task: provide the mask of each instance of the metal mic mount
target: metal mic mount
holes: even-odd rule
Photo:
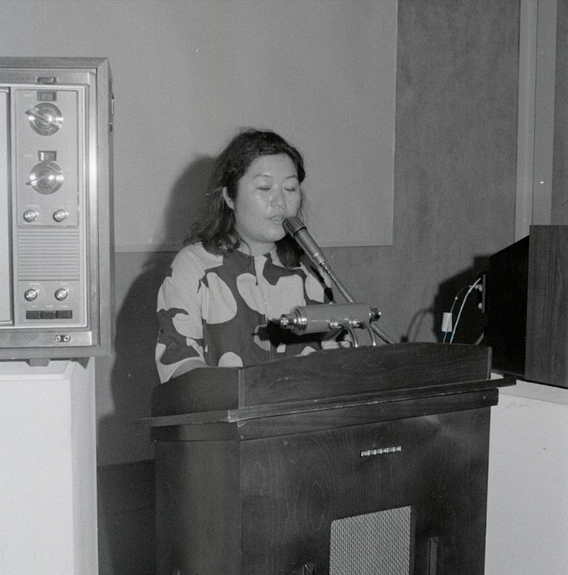
[[[350,304],[355,304],[355,300],[333,271],[323,253],[317,244],[308,232],[306,227],[300,219],[294,216],[285,219],[283,223],[283,227],[286,232],[297,241],[311,260],[314,263],[325,272],[341,294]],[[366,322],[361,323],[361,326],[366,325],[386,343],[394,343],[394,341],[381,330],[377,325],[372,322],[380,317],[378,310],[372,309],[372,317],[369,317]],[[290,322],[289,316],[282,316],[281,321],[281,325],[291,330],[294,326]],[[313,312],[309,309],[321,306],[307,306],[303,308],[294,308],[293,312],[298,309],[309,310],[312,315]],[[344,321],[343,326],[348,330],[352,329],[353,324]],[[340,304],[335,304],[329,307],[335,307]],[[314,326],[314,331],[317,324],[315,321]],[[351,328],[346,328],[348,324]],[[375,344],[374,337],[372,342]]]
[[[363,303],[339,304],[303,306],[295,306],[289,314],[285,314],[280,317],[280,326],[290,330],[297,335],[303,335],[309,333],[318,333],[331,330],[345,329],[350,334],[354,347],[359,347],[358,339],[354,329],[362,328],[367,330],[375,347],[377,343],[375,334],[372,330],[371,323],[380,317],[380,312]]]

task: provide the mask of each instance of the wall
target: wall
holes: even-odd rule
[[[532,575],[536,573],[559,575],[565,572],[568,561],[568,498],[565,487],[568,483],[568,391],[519,381],[515,387],[501,389],[498,407],[493,408],[491,425],[486,564],[486,575],[499,575],[511,573],[518,575]]]
[[[340,0],[290,0],[285,3],[254,0],[127,0],[92,2],[84,0],[24,0],[18,5],[6,1],[0,31],[0,53],[5,55],[108,56],[113,73],[116,104],[116,244],[123,251],[178,249],[202,197],[202,181],[221,146],[241,126],[271,127],[293,141],[308,159],[306,187],[313,210],[312,226],[320,239],[329,245],[381,245],[392,241],[392,220],[397,1],[358,0],[354,5]],[[337,217],[339,204],[345,217],[359,224],[346,232]],[[358,198],[356,202],[344,202],[345,195]]]
[[[441,316],[450,306],[458,290],[471,281],[484,266],[486,257],[514,240],[514,199],[516,155],[516,123],[519,3],[507,1],[474,3],[436,0],[427,2],[403,1],[399,4],[395,178],[394,240],[392,247],[332,250],[332,263],[341,277],[345,278],[356,297],[377,305],[383,312],[382,326],[397,339],[436,340],[440,335]],[[461,340],[473,343],[479,334],[481,325],[476,328]]]

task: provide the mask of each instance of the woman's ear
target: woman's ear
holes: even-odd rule
[[[234,200],[231,199],[228,194],[228,190],[227,187],[223,187],[222,190],[223,197],[225,201],[225,202],[230,209],[234,210]]]

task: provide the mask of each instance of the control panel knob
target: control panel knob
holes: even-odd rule
[[[28,301],[34,301],[39,295],[39,289],[35,288],[31,288],[27,290],[26,290],[24,294],[25,299]]]
[[[55,297],[58,301],[62,301],[67,298],[69,294],[69,290],[66,288],[61,288],[55,291]]]
[[[61,222],[65,220],[68,217],[69,213],[62,209],[59,209],[53,213],[53,219],[57,222]]]
[[[37,211],[33,209],[29,209],[24,212],[23,217],[25,221],[30,222],[36,221],[39,215]]]
[[[61,112],[58,107],[53,104],[44,102],[37,104],[26,111],[26,115],[33,130],[37,133],[44,136],[49,136],[57,132],[62,127],[63,121],[63,117]]]
[[[30,178],[27,184],[32,186],[37,191],[42,194],[49,194],[53,193],[59,189],[63,183],[64,179],[64,175],[59,165],[51,161],[42,161],[34,166],[30,174]]]

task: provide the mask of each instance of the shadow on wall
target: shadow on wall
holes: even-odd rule
[[[440,284],[432,309],[436,339],[441,342],[444,336],[441,329],[444,312],[452,312],[452,321],[454,332],[453,343],[473,344],[482,343],[486,324],[486,317],[480,308],[482,293],[476,289],[472,290],[464,301],[470,286],[474,284],[489,267],[489,256],[476,256],[471,268],[463,271]],[[458,323],[458,316],[463,303],[463,309]]]
[[[213,170],[215,159],[208,156],[198,156],[182,173],[176,182],[170,195],[169,202],[162,228],[165,232],[165,242],[169,245],[181,247],[182,243],[191,227],[199,218],[203,204],[208,183]]]
[[[401,343],[404,343],[421,341],[420,336],[422,332],[424,323],[431,320],[431,317],[434,313],[432,308],[424,308],[417,311],[412,317],[408,328],[405,334],[401,338]]]
[[[136,423],[140,418],[150,417],[151,394],[158,381],[154,360],[154,353],[158,330],[156,315],[156,297],[160,286],[178,249],[182,247],[183,240],[192,223],[196,220],[204,198],[206,186],[211,172],[214,159],[207,157],[200,157],[190,164],[178,179],[171,192],[163,229],[173,229],[177,235],[170,244],[177,246],[174,251],[124,252],[116,254],[115,281],[117,311],[115,328],[114,353],[109,377],[113,408],[113,412],[99,421],[98,438],[99,452],[103,461],[131,461],[138,458],[132,455],[144,451],[144,442],[148,442],[146,429],[139,429]]]
[[[108,374],[98,373],[99,386],[109,385],[114,411],[98,420],[99,483],[99,562],[101,575],[153,575],[155,554],[153,484],[153,455],[148,429],[139,424],[139,420],[151,416],[151,393],[159,382],[154,360],[154,352],[158,331],[156,316],[156,299],[158,290],[177,250],[156,252],[122,252],[116,254],[115,281],[117,312],[115,329],[114,354],[109,361]],[[164,225],[168,242],[181,248],[184,236],[198,216],[214,160],[207,157],[200,157],[181,174],[171,192]],[[107,364],[101,361],[102,373]]]
[[[463,303],[463,309],[454,334],[453,343],[473,344],[482,342],[486,325],[486,317],[480,308],[482,297],[481,291],[472,290],[465,300],[469,287],[476,282],[489,267],[489,256],[476,256],[471,267],[448,279],[441,283],[431,306],[417,311],[412,318],[405,335],[401,338],[402,342],[420,341],[420,334],[424,332],[426,322],[432,322],[434,340],[431,341],[443,342],[444,334],[441,329],[444,312],[452,312],[453,326],[456,327],[456,323],[460,309]],[[451,332],[447,337],[451,337]]]

